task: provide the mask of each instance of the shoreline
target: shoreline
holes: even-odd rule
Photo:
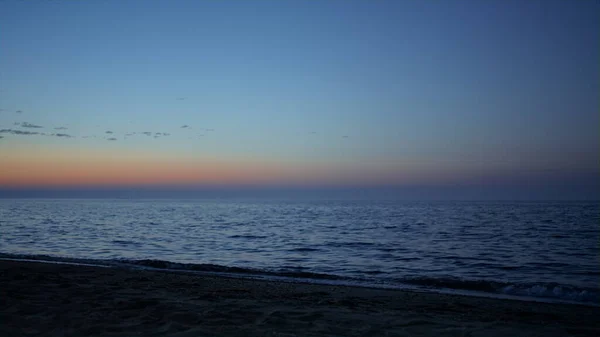
[[[407,336],[415,335],[430,336],[594,336],[600,334],[600,324],[594,320],[600,316],[600,308],[581,305],[518,301],[513,300],[400,290],[319,284],[296,283],[146,270],[0,260],[0,335],[15,336],[129,336],[134,335],[177,336]]]
[[[133,260],[80,258],[64,256],[38,255],[0,253],[0,261],[30,262],[111,268],[157,271],[195,275],[245,279],[272,282],[303,283],[381,289],[456,295],[531,302],[581,305],[593,307],[600,307],[595,290],[591,290],[591,294],[586,292],[590,289],[578,289],[574,286],[549,283],[538,283],[545,293],[541,294],[522,294],[528,289],[520,289],[521,293],[512,293],[502,291],[501,287],[518,287],[518,284],[497,282],[482,280],[467,280],[414,278],[397,284],[391,283],[372,281],[345,276],[306,271],[274,271],[206,263],[176,262],[166,260],[150,259]],[[542,287],[555,287],[562,291],[561,287],[579,292],[573,297],[579,297],[579,301],[562,294],[551,293],[553,289],[546,289]],[[433,288],[419,283],[433,283],[438,283]],[[482,283],[489,282],[488,289],[482,290]],[[475,289],[469,289],[469,284],[476,284]],[[444,282],[450,282],[449,286],[439,286]],[[451,282],[462,282],[458,287]]]

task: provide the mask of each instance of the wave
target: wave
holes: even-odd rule
[[[133,245],[140,246],[141,244],[137,242],[126,240],[113,240],[112,243],[125,246]]]
[[[286,251],[293,252],[316,252],[321,250],[317,248],[303,247],[298,247],[300,248],[295,248],[289,249]]]
[[[242,274],[262,276],[275,276],[296,278],[317,279],[327,279],[331,280],[346,279],[345,277],[334,275],[310,272],[294,270],[284,270],[273,271],[258,269],[238,267],[232,267],[212,264],[179,263],[160,260],[117,260],[121,263],[162,269],[207,272],[219,273]]]
[[[458,278],[446,277],[433,278],[429,277],[416,277],[410,278],[397,279],[398,282],[428,287],[447,289],[464,290],[522,297],[529,297],[562,300],[585,303],[596,304],[600,304],[600,293],[599,289],[578,287],[556,283],[514,283],[483,280],[467,280]]]
[[[268,236],[264,235],[232,235],[228,237],[231,238],[248,239],[261,239],[268,238]]]
[[[573,302],[592,305],[600,305],[600,288],[585,288],[555,283],[516,283],[482,280],[472,280],[450,277],[426,277],[422,276],[374,280],[368,276],[386,273],[381,271],[362,271],[363,277],[351,277],[306,271],[307,267],[293,266],[288,266],[275,270],[268,270],[210,264],[183,263],[152,259],[132,260],[124,259],[102,260],[50,256],[46,255],[32,255],[0,253],[0,259],[11,259],[58,263],[112,267],[148,268],[176,272],[197,272],[211,274],[224,274],[235,277],[282,278],[307,282],[315,282],[324,281],[336,284],[349,284],[358,286],[396,288],[404,288],[408,286],[414,289],[441,291],[462,291],[472,295],[480,294],[497,295],[523,299],[537,299],[564,302]]]

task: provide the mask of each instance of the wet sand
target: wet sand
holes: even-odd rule
[[[238,279],[163,272],[11,261],[0,261],[0,336],[270,336],[521,336],[600,336],[600,308],[577,305],[553,304],[404,291]]]

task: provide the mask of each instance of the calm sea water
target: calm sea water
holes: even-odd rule
[[[427,202],[214,200],[0,199],[0,252],[4,258],[19,257],[33,258],[37,255],[47,255],[49,259],[68,258],[119,261],[130,265],[206,271],[221,271],[269,277],[295,277],[379,286],[407,286],[441,290],[452,290],[599,304],[600,260],[600,202],[569,203],[535,202]]]

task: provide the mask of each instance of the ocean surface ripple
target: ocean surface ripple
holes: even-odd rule
[[[0,199],[0,257],[45,255],[50,258],[115,261],[141,266],[202,271],[219,271],[260,275],[350,281],[371,286],[413,286],[425,289],[454,290],[599,304],[599,280],[600,204],[596,202],[454,202],[336,201],[226,200],[119,200],[97,199]]]

